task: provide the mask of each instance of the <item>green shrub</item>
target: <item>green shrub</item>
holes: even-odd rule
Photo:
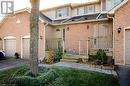
[[[60,49],[56,49],[54,52],[54,57],[56,62],[57,60],[59,63],[60,59],[62,59],[62,55],[63,55],[62,49],[58,48]]]
[[[46,70],[44,72],[46,73],[39,73],[37,77],[31,77],[29,70],[28,72],[25,72],[27,73],[23,76],[21,76],[15,77],[13,81],[12,80],[12,84],[17,84],[19,86],[44,86],[50,83],[58,77],[58,75],[54,70],[50,70],[47,72],[45,72]]]
[[[96,61],[97,59],[99,63],[106,63],[107,61],[107,56],[104,50],[100,49],[99,49],[96,54]]]
[[[50,70],[46,73],[44,74],[40,74],[42,75],[37,78],[41,86],[43,86],[50,83],[51,82],[55,80],[58,76],[58,75],[54,70]]]
[[[20,58],[20,54],[16,52],[14,56],[15,56],[16,59],[19,59]]]

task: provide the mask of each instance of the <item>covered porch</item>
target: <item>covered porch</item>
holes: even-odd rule
[[[76,25],[70,25],[55,27],[51,27],[49,26],[46,30],[46,44],[45,42],[46,47],[46,51],[52,50],[56,49],[61,48],[64,54],[64,58],[76,58],[74,59],[81,58],[87,58],[92,55],[95,55],[98,50],[101,49],[105,51],[107,55],[108,56],[112,57],[113,55],[113,38],[112,29],[112,25],[105,21],[103,24],[103,22],[99,23],[80,24]]]

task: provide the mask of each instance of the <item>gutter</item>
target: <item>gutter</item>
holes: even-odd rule
[[[74,22],[65,23],[55,24],[51,24],[55,26],[59,25],[63,25],[76,24],[83,23],[94,22],[101,21],[105,21],[109,19],[107,18],[103,18],[105,19],[100,19],[96,20],[98,19],[92,20],[88,20],[84,21]]]
[[[44,34],[44,57],[45,59],[45,55],[46,51],[45,53],[46,47],[46,29],[49,24],[50,23],[46,23],[44,27],[45,27]]]
[[[109,15],[108,13],[107,17],[113,20],[113,58],[115,61],[115,33],[114,28],[115,30],[114,26],[115,28],[114,20],[115,22],[115,18],[110,16]]]

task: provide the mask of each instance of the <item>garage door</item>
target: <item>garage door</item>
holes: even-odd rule
[[[23,38],[22,41],[22,58],[24,59],[28,59],[30,54],[29,50],[30,52],[30,39],[28,38]]]
[[[7,57],[14,57],[14,55],[16,51],[16,39],[5,39],[4,42],[5,49],[5,53]]]
[[[125,52],[126,64],[130,64],[130,30],[126,30],[125,33]]]

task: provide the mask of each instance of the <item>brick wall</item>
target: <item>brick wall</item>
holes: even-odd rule
[[[130,1],[128,1],[128,3],[123,6],[116,11],[115,16],[114,26],[115,38],[115,44],[114,42],[115,46],[115,58],[116,64],[124,64],[124,57],[125,59],[124,54],[124,28],[128,27],[129,25],[130,27]],[[122,28],[121,33],[118,33],[117,30],[120,26]]]
[[[16,51],[19,53],[21,53],[21,38],[30,34],[30,21],[29,23],[30,18],[30,14],[27,12],[22,12],[20,13],[13,15],[15,16],[8,17],[0,27],[0,38],[4,39],[4,37],[11,36],[17,37],[16,38]],[[43,58],[44,56],[44,24],[40,22],[39,25],[39,36],[42,36],[43,39],[39,39],[40,41],[40,47],[39,52],[40,50],[39,54],[40,52],[40,58]],[[20,20],[20,23],[16,22]]]

